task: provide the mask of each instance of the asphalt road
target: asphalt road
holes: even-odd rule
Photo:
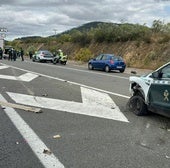
[[[34,113],[19,109],[2,106],[0,110],[0,168],[34,168],[44,167],[49,168],[53,167],[76,168],[170,168],[170,119],[165,117],[153,114],[143,117],[138,117],[127,110],[126,106],[129,96],[129,83],[128,79],[130,74],[113,72],[107,73],[100,71],[89,71],[87,67],[74,65],[69,63],[65,66],[48,63],[36,63],[29,60],[12,62],[7,60],[0,60],[0,101],[21,104],[42,109],[42,113]],[[54,138],[55,134],[58,138]]]

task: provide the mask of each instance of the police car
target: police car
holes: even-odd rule
[[[138,77],[136,76],[132,76],[129,78],[130,82],[130,92],[132,96],[131,97],[128,102],[128,105],[129,109],[139,116],[143,115],[147,115],[150,112],[152,112],[160,114],[165,116],[170,117],[170,62],[168,62],[156,70],[149,74]]]

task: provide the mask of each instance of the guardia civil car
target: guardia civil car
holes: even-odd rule
[[[150,112],[152,112],[160,114],[165,116],[170,117],[170,62],[167,63],[151,73],[144,75],[140,77],[134,76],[129,77],[130,83],[130,88],[131,98],[129,99],[128,106],[132,112],[133,111],[136,115],[142,116],[140,115],[146,115]]]

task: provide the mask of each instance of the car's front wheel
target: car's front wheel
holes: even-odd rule
[[[32,61],[35,62],[35,59],[33,57]]]
[[[89,70],[93,70],[93,68],[92,64],[88,64],[88,68]]]
[[[147,106],[144,101],[144,99],[140,96],[136,95],[134,96],[133,96],[129,99],[128,104],[128,106],[130,110],[131,111],[135,114],[139,116],[147,115],[148,113]]]

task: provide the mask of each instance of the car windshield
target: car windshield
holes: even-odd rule
[[[52,55],[52,53],[48,51],[41,51],[42,54],[47,55]]]

